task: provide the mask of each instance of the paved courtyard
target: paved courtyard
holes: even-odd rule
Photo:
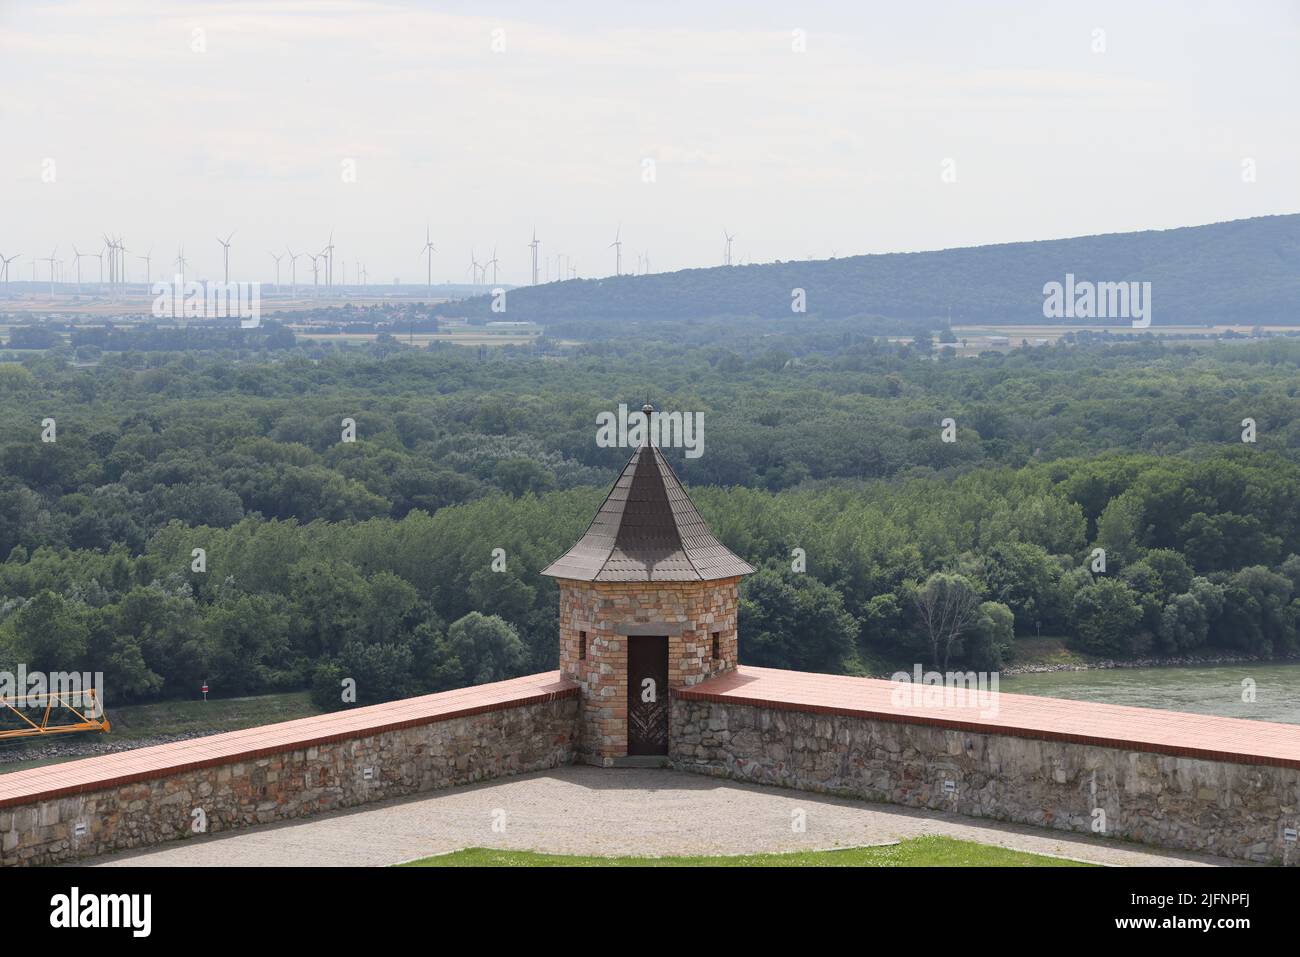
[[[445,790],[307,819],[176,842],[159,848],[119,854],[89,862],[100,865],[201,866],[268,865],[303,866],[381,866],[473,846],[604,856],[724,855],[862,846],[933,834],[1110,865],[1232,865],[1221,858],[1143,850],[1136,846],[1059,832],[752,785],[661,769],[602,769],[574,766]],[[791,824],[801,811],[806,829],[799,833]]]

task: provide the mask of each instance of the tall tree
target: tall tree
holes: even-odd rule
[[[979,619],[981,596],[975,585],[965,576],[942,572],[931,575],[916,592],[915,600],[920,620],[929,640],[933,662],[941,669],[946,671],[953,651],[963,634],[969,631]]]

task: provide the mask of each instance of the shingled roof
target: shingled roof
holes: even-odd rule
[[[661,453],[649,443],[636,449],[583,537],[572,548],[542,571],[545,576],[582,581],[617,582],[672,582],[720,580],[750,574],[755,569],[726,548],[712,534]]]

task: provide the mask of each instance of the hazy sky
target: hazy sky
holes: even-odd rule
[[[221,250],[214,237],[233,230],[232,279],[273,279],[272,249],[319,250],[334,228],[337,261],[365,262],[371,281],[424,282],[424,223],[432,223],[435,280],[465,280],[472,246],[481,261],[497,246],[502,282],[528,281],[530,232],[535,222],[544,256],[567,253],[584,276],[612,273],[614,231],[621,222],[625,272],[646,249],[654,271],[719,263],[725,227],[734,233],[737,262],[911,250],[1193,224],[1300,210],[1300,2],[938,3],[497,2],[11,2],[0,0],[0,253],[23,252],[15,275],[30,278],[30,255],[100,246],[105,230],[123,234],[132,256],[153,250],[155,278],[184,242],[192,277],[220,276]],[[1246,159],[1254,160],[1257,182],[1242,182]],[[131,279],[143,279],[143,264],[130,259]],[[796,52],[795,30],[804,31],[807,52]],[[646,159],[654,160],[654,182],[644,182]]]

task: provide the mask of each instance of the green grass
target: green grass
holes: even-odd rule
[[[1014,656],[1006,663],[1010,667],[1022,667],[1032,665],[1084,665],[1099,659],[1095,656],[1086,655],[1070,650],[1066,645],[1067,639],[1063,636],[1044,636],[1038,638],[1024,637],[1015,639]]]
[[[1091,866],[1082,863],[939,836],[924,836],[889,845],[838,850],[712,857],[607,857],[554,855],[523,851],[470,848],[452,853],[430,857],[400,865],[410,867],[583,867],[603,866],[624,867],[1048,867]]]

